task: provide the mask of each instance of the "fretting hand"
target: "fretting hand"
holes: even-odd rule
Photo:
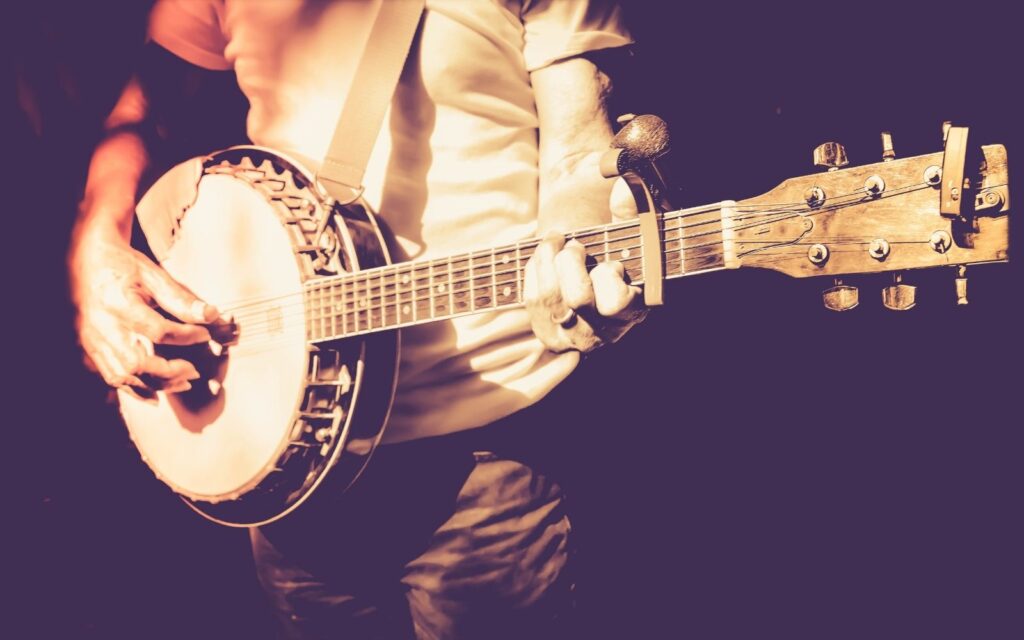
[[[646,316],[647,310],[643,303],[640,288],[626,282],[624,268],[621,262],[613,260],[601,261],[588,272],[584,245],[574,239],[566,242],[563,233],[550,231],[545,234],[526,266],[524,276],[524,299],[534,333],[552,351],[561,352],[575,349],[585,354],[604,344],[615,342]],[[616,181],[610,199],[613,220],[618,221],[637,217],[635,202],[622,179]]]

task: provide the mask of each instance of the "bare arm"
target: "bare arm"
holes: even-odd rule
[[[78,310],[77,329],[87,357],[111,386],[128,385],[145,394],[159,388],[184,391],[198,374],[192,364],[183,360],[167,360],[153,354],[153,343],[192,344],[210,340],[209,331],[202,325],[217,320],[217,311],[199,300],[145,256],[129,246],[136,193],[154,158],[166,163],[189,151],[184,144],[169,142],[177,135],[185,141],[193,138],[181,132],[190,115],[189,107],[210,90],[203,86],[225,81],[179,60],[163,50],[149,50],[138,73],[128,83],[105,124],[107,134],[93,154],[68,259],[72,298]],[[157,307],[182,322],[166,318]]]
[[[534,331],[549,348],[556,351],[577,350],[585,353],[604,343],[615,341],[645,315],[638,297],[639,289],[625,283],[623,266],[615,261],[598,263],[588,274],[584,247],[576,241],[565,243],[563,234],[567,231],[603,223],[637,214],[625,184],[603,178],[598,168],[599,160],[613,138],[606,100],[611,89],[610,80],[589,60],[577,57],[537,70],[531,74],[540,125],[539,227],[544,238],[526,268],[525,297]]]

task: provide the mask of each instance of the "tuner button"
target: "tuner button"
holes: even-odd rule
[[[967,287],[966,266],[962,265],[958,267],[957,277],[955,279],[956,301],[957,306],[965,306],[968,304],[967,291]]]
[[[916,303],[916,287],[902,283],[902,278],[900,274],[894,274],[894,284],[887,286],[882,289],[882,304],[888,309],[896,311],[905,311],[913,308]]]
[[[859,305],[859,291],[857,287],[842,284],[841,280],[836,279],[835,286],[824,291],[822,295],[824,306],[829,310],[838,312],[851,310]]]
[[[819,266],[825,263],[829,257],[829,250],[824,244],[817,243],[809,247],[807,255],[810,262]]]
[[[883,147],[882,157],[883,161],[887,162],[895,159],[895,154],[893,146],[892,137],[891,133],[887,131],[881,132],[882,149]]]
[[[847,158],[844,146],[835,142],[827,142],[814,148],[813,157],[814,165],[817,166],[827,167],[830,172],[848,164]]]

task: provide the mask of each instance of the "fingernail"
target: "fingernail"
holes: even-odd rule
[[[213,355],[217,357],[221,356],[223,352],[223,345],[218,342],[212,340],[208,342],[208,347]]]
[[[214,379],[210,379],[208,382],[208,388],[212,396],[216,396],[220,393],[222,386],[218,380]]]
[[[192,304],[190,310],[193,319],[197,319],[199,321],[205,321],[207,304],[199,300],[195,300]]]
[[[171,393],[182,393],[187,391],[191,389],[192,387],[191,383],[187,381],[183,381],[176,384],[170,386],[165,389],[166,392]]]

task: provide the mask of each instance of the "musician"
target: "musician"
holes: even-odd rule
[[[612,135],[607,106],[611,80],[587,55],[630,44],[619,8],[596,0],[430,0],[367,170],[365,194],[395,234],[395,252],[408,259],[436,257],[542,235],[543,239],[527,266],[524,310],[485,313],[404,330],[398,390],[384,442],[363,478],[326,513],[306,508],[251,533],[259,575],[289,637],[534,638],[560,634],[571,587],[569,523],[561,489],[550,469],[531,464],[529,451],[542,447],[544,431],[563,419],[557,408],[540,401],[574,371],[583,354],[620,337],[644,315],[637,288],[625,282],[621,265],[607,261],[588,271],[582,244],[564,241],[564,232],[631,213],[629,192],[602,178],[596,166]],[[106,383],[142,394],[187,390],[199,374],[191,362],[154,355],[152,344],[198,344],[211,340],[209,326],[222,321],[219,310],[197,298],[129,244],[136,190],[168,148],[193,142],[192,155],[211,151],[210,141],[195,139],[196,119],[228,123],[244,118],[251,141],[310,161],[323,156],[337,118],[359,55],[358,42],[369,26],[365,2],[160,0],[150,16],[151,47],[108,118],[107,135],[93,155],[69,261],[81,343]],[[195,104],[212,86],[236,82],[248,101],[248,114],[229,111],[223,101]]]

